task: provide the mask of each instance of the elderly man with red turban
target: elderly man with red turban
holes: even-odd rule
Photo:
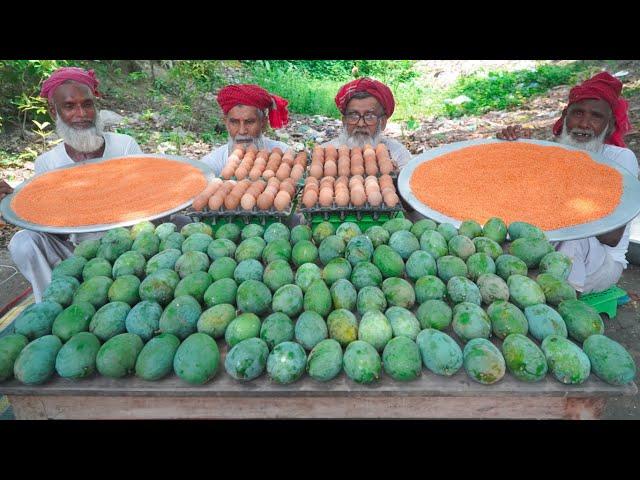
[[[284,151],[289,148],[287,144],[267,138],[263,135],[268,123],[273,129],[284,127],[288,121],[287,100],[272,94],[257,85],[245,84],[225,86],[218,94],[217,100],[224,114],[224,120],[228,134],[228,144],[220,147],[205,156],[201,160],[213,168],[215,174],[219,175],[228,161],[228,157],[236,143],[245,146],[253,145],[259,150],[265,149],[270,151],[276,147]]]
[[[96,100],[99,95],[97,87],[99,83],[92,69],[88,71],[77,67],[65,67],[57,70],[43,83],[40,96],[48,100],[49,113],[55,122],[57,135],[64,141],[35,159],[35,173],[39,174],[65,166],[95,158],[104,158],[143,153],[133,137],[116,133],[103,132]],[[9,244],[9,251],[18,268],[31,284],[36,302],[40,302],[44,290],[50,282],[52,268],[59,262],[72,255],[76,244],[80,241],[100,235],[93,233],[65,236],[25,230],[21,230],[13,236]],[[4,182],[0,182],[0,198],[12,191]]]
[[[363,77],[345,84],[338,92],[335,98],[336,105],[342,114],[343,127],[339,137],[322,145],[326,146],[331,145],[335,146],[346,145],[350,147],[363,147],[367,144],[376,145],[383,142],[389,150],[391,158],[400,169],[410,161],[413,155],[399,142],[383,135],[388,119],[394,113],[395,103],[391,90],[384,84],[378,81],[367,77]]]
[[[623,167],[637,177],[639,170],[637,158],[631,150],[625,147],[624,137],[631,127],[627,116],[628,104],[621,96],[622,83],[607,72],[601,72],[570,90],[568,104],[553,127],[553,132],[559,143],[579,148],[599,154]],[[568,280],[576,290],[585,293],[605,290],[615,284],[628,264],[626,257],[630,239],[630,224],[600,235],[579,240],[559,242],[555,249],[566,254],[574,261]],[[514,140],[520,137],[529,137],[529,133],[518,125],[505,128],[498,135],[499,139]]]

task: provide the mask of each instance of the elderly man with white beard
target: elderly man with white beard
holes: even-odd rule
[[[39,156],[35,161],[35,171],[36,175],[65,166],[95,158],[106,158],[143,153],[133,137],[116,133],[103,132],[95,99],[99,94],[97,88],[99,83],[92,70],[87,71],[76,67],[65,67],[57,70],[43,83],[40,95],[48,100],[49,113],[55,121],[57,135],[64,141],[55,147]],[[12,258],[20,271],[31,284],[36,302],[41,301],[43,292],[50,282],[52,269],[56,264],[72,255],[75,247],[80,241],[99,236],[103,233],[73,234],[69,236],[52,234],[27,230],[21,230],[14,235],[9,244],[9,250]],[[0,198],[6,194],[11,193],[11,189],[1,188]]]
[[[617,79],[606,72],[602,72],[570,90],[568,106],[563,110],[561,118],[554,124],[553,131],[559,143],[597,153],[621,166],[637,177],[639,170],[637,158],[633,152],[624,146],[624,136],[631,128],[627,117],[628,103],[620,96],[623,84]],[[558,242],[556,250],[565,253],[574,261],[568,281],[579,292],[586,293],[602,291],[616,284],[628,264],[626,257],[630,236],[630,224],[600,235],[579,240]],[[496,136],[505,140],[514,140],[520,137],[528,138],[531,134],[517,125],[505,128]]]
[[[259,150],[265,149],[269,151],[277,147],[284,151],[290,148],[287,144],[266,137],[264,133],[268,124],[273,128],[280,128],[285,126],[288,121],[287,100],[272,94],[257,85],[244,84],[229,85],[221,89],[217,96],[218,103],[223,111],[225,124],[228,134],[228,143],[216,149],[200,160],[213,168],[215,175],[219,176],[228,161],[228,158],[236,144],[246,147],[252,145]]]
[[[395,108],[395,103],[392,91],[383,83],[367,77],[363,77],[345,84],[338,92],[335,98],[335,102],[342,115],[343,127],[338,137],[321,145],[323,147],[330,145],[337,147],[343,145],[362,148],[367,144],[374,146],[381,143],[387,146],[392,161],[401,169],[411,160],[412,154],[399,142],[383,135],[385,127]]]

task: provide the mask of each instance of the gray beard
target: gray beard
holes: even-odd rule
[[[558,140],[558,143],[569,146],[585,150],[590,152],[597,153],[602,149],[608,129],[606,127],[598,137],[595,137],[586,142],[577,142],[568,131],[565,118],[562,131]],[[576,130],[581,131],[578,129],[573,129]]]
[[[379,123],[373,136],[369,134],[355,133],[353,135],[349,135],[344,125],[338,138],[340,145],[346,145],[350,148],[358,147],[363,149],[366,144],[370,144],[374,147],[380,143],[381,133],[381,127]]]
[[[56,132],[59,138],[63,139],[64,143],[67,144],[75,150],[82,153],[89,153],[97,151],[104,145],[103,128],[102,122],[100,118],[99,112],[96,112],[96,118],[93,126],[85,129],[76,129],[65,123],[56,112]]]
[[[230,136],[228,138],[228,152],[230,155],[233,151],[234,146],[238,143],[245,146],[245,149],[251,145],[253,145],[259,150],[263,150],[266,148],[265,145],[266,143],[264,138],[261,134],[257,137],[254,137],[237,135],[235,138]],[[248,139],[252,140],[249,142],[238,142],[238,140],[246,140]]]

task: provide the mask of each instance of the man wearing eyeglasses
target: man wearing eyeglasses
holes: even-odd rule
[[[363,148],[367,144],[375,146],[381,142],[387,146],[392,160],[400,169],[410,161],[413,156],[399,141],[383,136],[387,121],[393,113],[395,106],[394,98],[390,88],[378,81],[367,77],[363,77],[348,83],[341,88],[335,98],[336,105],[342,114],[343,126],[339,136],[335,139],[320,145],[324,147],[330,145],[337,146],[344,145]]]

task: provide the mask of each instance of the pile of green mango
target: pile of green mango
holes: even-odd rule
[[[522,382],[537,382],[549,375],[566,384],[582,384],[592,373],[609,384],[622,385],[635,379],[636,365],[624,347],[605,336],[601,316],[581,301],[567,280],[572,260],[553,249],[541,229],[523,222],[506,223],[495,217],[483,226],[469,219],[456,228],[450,224],[396,218],[362,231],[356,223],[299,225],[291,229],[283,223],[238,225],[229,222],[216,229],[196,221],[179,230],[171,223],[142,222],[129,229],[117,227],[98,239],[80,242],[72,256],[56,265],[42,302],[26,308],[14,322],[14,333],[0,339],[0,382],[14,377],[24,384],[42,384],[55,375],[75,381],[97,374],[116,379],[130,375],[154,382],[174,373],[185,382],[198,385],[214,380],[221,369],[238,381],[250,381],[264,374],[281,385],[295,382],[305,375],[324,383],[344,372],[350,380],[367,385],[386,375],[398,382],[412,381],[423,375],[451,376],[462,370],[474,381],[488,385],[499,382],[507,372]],[[220,352],[225,343],[228,354],[222,359]]]

